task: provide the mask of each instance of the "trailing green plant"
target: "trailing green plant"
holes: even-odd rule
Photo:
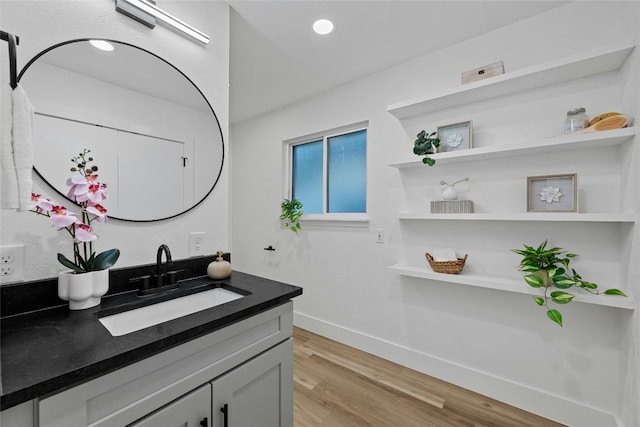
[[[293,199],[285,199],[281,204],[281,208],[282,212],[279,218],[283,221],[284,226],[288,227],[294,232],[296,232],[302,228],[299,222],[299,218],[305,213],[302,210],[303,205],[301,201],[291,198]]]
[[[413,153],[417,155],[433,154],[440,144],[440,140],[437,136],[436,132],[427,133],[424,129],[417,134],[417,138],[414,143]],[[434,165],[436,161],[428,156],[425,156],[422,160],[424,164],[426,164],[430,166]]]
[[[570,267],[571,260],[577,256],[558,247],[547,248],[547,239],[537,247],[523,245],[525,249],[513,249],[512,251],[523,256],[519,270],[530,273],[524,276],[525,282],[530,286],[544,291],[542,296],[533,297],[538,306],[544,306],[547,310],[547,315],[549,319],[561,326],[563,321],[561,313],[556,309],[549,306],[550,301],[562,305],[572,301],[575,295],[564,291],[574,287],[581,288],[594,295],[603,294],[611,295],[626,296],[620,289],[611,288],[601,292],[597,284],[584,280],[576,270]]]

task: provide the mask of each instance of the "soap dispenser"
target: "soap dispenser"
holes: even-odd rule
[[[223,259],[223,251],[217,251],[217,257],[215,261],[210,263],[207,268],[207,272],[208,276],[212,279],[223,279],[229,277],[232,271],[231,264],[227,261]]]

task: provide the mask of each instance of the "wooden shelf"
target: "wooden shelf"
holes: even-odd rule
[[[541,295],[539,291],[526,285],[525,281],[498,277],[486,276],[466,273],[456,274],[450,274],[436,273],[429,269],[414,267],[398,264],[394,264],[388,268],[399,275],[436,281],[496,290],[537,296]],[[594,295],[578,293],[575,291],[570,293],[577,294],[573,301],[584,303],[606,306],[629,310],[634,310],[634,305],[632,299],[623,297],[606,295]]]
[[[387,107],[387,111],[399,119],[402,119],[432,112],[533,89],[618,70],[635,47],[631,45],[623,45],[604,49],[600,49],[588,53],[575,55],[514,71],[487,79],[445,90],[427,98],[411,100],[394,104]]]
[[[635,135],[635,127],[630,127],[615,130],[577,134],[569,134],[537,140],[518,145],[510,144],[496,145],[485,147],[473,148],[466,150],[434,154],[429,156],[437,161],[436,166],[441,164],[474,161],[486,159],[496,159],[534,154],[543,154],[563,151],[580,150],[591,148],[607,148],[619,145],[631,140]],[[400,169],[418,167],[429,167],[422,163],[421,158],[414,155],[412,160],[390,164],[390,166]]]
[[[586,213],[540,212],[518,213],[474,213],[462,214],[452,213],[444,214],[414,213],[404,212],[399,214],[399,219],[404,220],[435,220],[468,221],[521,221],[544,222],[583,222],[606,223],[635,223],[636,219],[636,214],[616,213]]]

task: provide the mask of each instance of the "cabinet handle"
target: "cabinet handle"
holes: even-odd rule
[[[199,423],[201,427],[208,427],[208,419],[206,416],[204,419],[199,422],[201,423]]]
[[[223,427],[228,427],[228,404],[226,404],[219,410],[224,414],[223,419]]]

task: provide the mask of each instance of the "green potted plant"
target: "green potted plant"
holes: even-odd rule
[[[581,288],[594,295],[602,294],[626,296],[621,290],[612,288],[600,293],[597,284],[583,280],[576,270],[570,267],[571,260],[577,256],[558,247],[547,248],[546,240],[537,247],[523,245],[525,249],[513,249],[512,251],[522,256],[519,270],[530,273],[524,276],[525,282],[531,287],[543,290],[543,296],[534,297],[535,302],[540,306],[544,306],[547,310],[547,317],[562,327],[562,315],[558,310],[549,306],[550,301],[562,305],[572,301],[575,295],[564,291],[573,287]],[[554,288],[559,290],[552,290]]]
[[[436,152],[440,144],[440,140],[437,136],[437,132],[427,133],[424,129],[417,134],[417,138],[414,143],[413,153],[417,155],[421,155],[432,154]],[[434,165],[436,161],[428,156],[425,156],[422,160],[424,164],[426,164],[430,166]]]
[[[302,202],[296,199],[292,198],[293,199],[285,199],[281,204],[281,210],[282,212],[279,218],[283,221],[284,226],[290,228],[294,232],[296,232],[302,228],[299,222],[299,219],[303,214],[302,208],[303,206]]]

